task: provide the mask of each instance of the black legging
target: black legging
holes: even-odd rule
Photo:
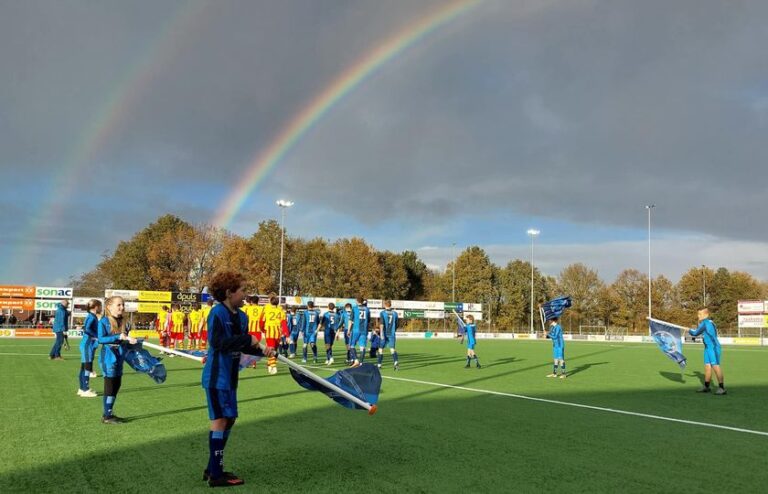
[[[104,396],[116,396],[119,391],[121,386],[122,376],[116,377],[104,377]]]

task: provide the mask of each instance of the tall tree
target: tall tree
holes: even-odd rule
[[[646,325],[646,321],[648,305],[647,298],[647,276],[636,269],[627,269],[620,273],[612,285],[612,289],[617,295],[619,302],[619,308],[613,318],[613,322],[620,326],[628,328],[633,332],[637,332],[638,330]]]
[[[603,285],[596,270],[592,269],[581,263],[576,263],[568,266],[561,271],[558,281],[558,287],[562,294],[571,296],[573,305],[567,314],[575,324],[569,329],[573,330],[582,324],[592,324],[599,318],[596,313],[599,291]]]

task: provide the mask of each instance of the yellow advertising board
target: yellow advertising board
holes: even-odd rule
[[[159,302],[171,302],[172,293],[168,291],[139,291],[138,301]]]

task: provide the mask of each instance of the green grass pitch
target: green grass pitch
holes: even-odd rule
[[[267,376],[263,366],[241,372],[239,417],[226,450],[225,465],[247,480],[243,492],[625,492],[758,492],[768,486],[768,436],[479,392],[390,379],[394,377],[595,406],[759,431],[768,433],[768,350],[727,346],[722,353],[728,396],[695,394],[703,374],[701,347],[686,347],[689,364],[684,374],[652,345],[566,342],[569,379],[549,379],[551,350],[549,342],[480,340],[477,350],[484,368],[463,369],[465,349],[453,340],[400,340],[401,372],[395,373],[387,355],[378,413],[374,416],[340,407],[321,394],[304,390],[294,383],[283,365],[278,376]],[[201,366],[185,358],[165,359],[169,378],[161,386],[127,368],[114,413],[131,421],[114,427],[100,424],[101,398],[84,399],[76,396],[79,355],[75,342],[63,361],[48,361],[49,340],[0,340],[0,492],[210,492],[200,475],[207,461],[207,409],[200,383]],[[100,393],[103,379],[95,378],[91,386]],[[344,360],[338,347],[335,360]]]

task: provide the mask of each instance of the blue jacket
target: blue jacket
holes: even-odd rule
[[[109,317],[104,316],[100,319],[98,325],[98,341],[102,346],[100,356],[100,364],[104,377],[118,377],[122,376],[124,359],[124,350],[121,344],[120,333],[113,333]]]
[[[562,327],[558,324],[551,327],[550,331],[547,335],[547,339],[548,338],[552,339],[554,347],[560,347],[564,346],[564,340],[562,331]]]
[[[306,310],[304,314],[304,326],[303,330],[305,335],[310,335],[317,331],[321,316],[320,315],[320,310],[316,308]]]
[[[709,319],[704,319],[695,330],[690,330],[689,334],[694,337],[702,335],[702,337],[705,348],[720,348],[719,338],[718,340],[716,325]]]
[[[211,389],[230,390],[237,390],[240,357],[240,353],[251,349],[251,337],[248,333],[248,317],[240,308],[233,314],[224,303],[214,306],[208,317],[208,352],[202,375],[202,387]]]
[[[69,318],[69,311],[60,303],[59,303],[56,310],[54,322],[52,330],[56,333],[63,332],[68,330]]]
[[[388,338],[392,337],[395,333],[397,329],[398,315],[396,311],[392,309],[385,309],[380,312],[380,318],[382,325],[384,329],[382,336]]]

